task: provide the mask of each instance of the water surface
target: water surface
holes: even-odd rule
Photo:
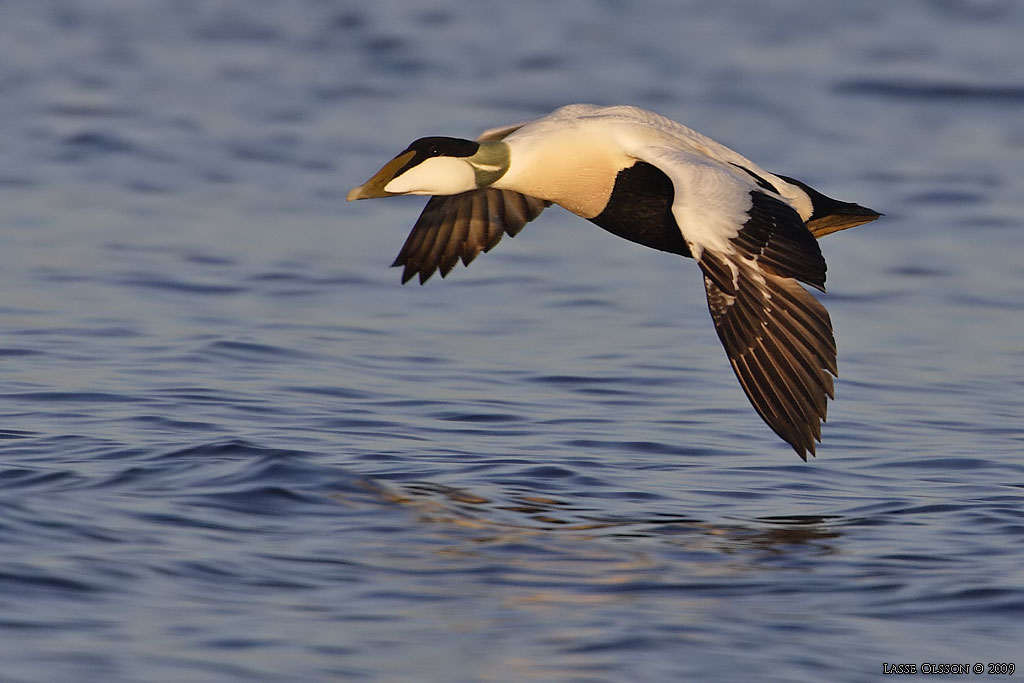
[[[872,680],[887,662],[1012,662],[1020,651],[1024,595],[1024,233],[1020,224],[1024,12],[1017,2],[776,2],[704,2],[428,3],[70,2],[60,0],[0,7],[0,507],[0,681],[594,680]],[[539,115],[571,101],[644,105],[701,130],[770,168],[886,213],[884,220],[825,239],[830,308],[840,348],[840,376],[818,458],[805,465],[757,419],[737,386],[711,326],[695,264],[620,241],[556,208],[447,280],[403,286],[389,267],[423,200],[345,203],[345,193],[418,135],[463,135]]]

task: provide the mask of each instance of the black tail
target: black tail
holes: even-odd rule
[[[854,203],[835,200],[817,191],[800,181],[784,176],[778,175],[781,179],[804,190],[812,201],[813,213],[807,221],[807,227],[816,238],[820,238],[831,233],[860,225],[874,220],[884,215],[873,210]]]

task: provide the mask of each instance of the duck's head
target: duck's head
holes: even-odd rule
[[[509,145],[500,141],[487,141],[481,142],[448,137],[425,137],[415,141],[382,168],[366,182],[352,189],[347,196],[348,201],[360,199],[405,195],[453,195],[491,185],[505,174],[509,165]]]

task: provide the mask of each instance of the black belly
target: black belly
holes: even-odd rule
[[[631,167],[621,170],[618,174],[608,203],[603,211],[591,221],[611,233],[628,240],[648,247],[689,257],[691,253],[682,236],[671,210],[674,194],[674,189],[671,181],[666,174],[654,166],[645,162],[637,162]]]

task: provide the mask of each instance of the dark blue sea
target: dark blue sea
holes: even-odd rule
[[[1000,680],[987,665],[1008,662],[1024,677],[1024,7],[1018,0],[483,1],[11,0],[0,2],[0,682],[639,681],[865,681],[883,678],[887,666],[983,666],[955,680]],[[823,239],[840,374],[817,458],[805,464],[758,419],[738,387],[712,327],[694,262],[629,244],[557,208],[447,279],[403,286],[391,263],[424,202],[416,198],[347,203],[344,195],[417,136],[474,136],[485,128],[536,117],[570,102],[643,105],[698,129],[774,171],[799,178],[829,195],[885,212],[883,220]]]

